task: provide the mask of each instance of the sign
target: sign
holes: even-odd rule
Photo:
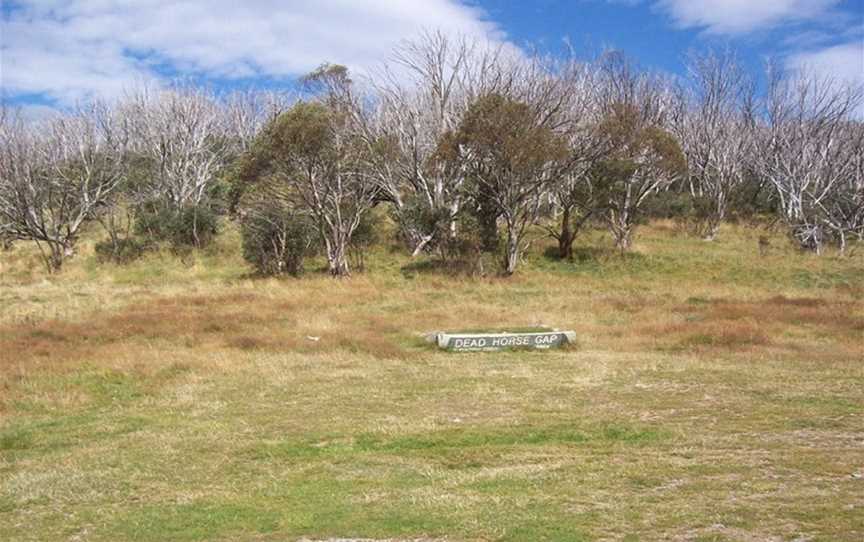
[[[437,333],[436,342],[440,348],[455,351],[494,351],[504,349],[545,349],[562,346],[576,341],[575,331],[552,331],[548,332],[510,333],[481,333],[477,334]]]

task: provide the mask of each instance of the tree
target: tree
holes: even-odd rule
[[[845,127],[844,132],[849,146],[847,150],[851,159],[848,169],[841,179],[833,193],[822,206],[827,225],[838,239],[841,253],[844,253],[847,247],[847,237],[851,235],[857,236],[859,241],[864,240],[864,125],[860,122],[850,122]]]
[[[463,37],[454,38],[437,32],[424,34],[418,40],[405,42],[394,51],[393,60],[375,82],[379,97],[368,140],[370,167],[376,174],[383,193],[392,205],[394,216],[414,257],[435,244],[445,243],[447,236],[455,236],[456,220],[462,202],[463,170],[440,158],[440,151],[448,134],[455,132],[465,112],[472,100],[495,85],[505,60],[501,47],[487,47]]]
[[[242,245],[244,259],[254,265],[257,271],[264,275],[276,275],[287,274],[298,276],[302,273],[304,258],[312,254],[316,234],[313,222],[307,214],[287,206],[278,198],[269,198],[266,191],[259,191],[258,195],[244,205],[245,210],[241,223]]]
[[[267,125],[251,149],[245,174],[252,182],[271,181],[274,195],[289,203],[292,208],[308,211],[325,244],[330,274],[341,278],[350,275],[347,249],[364,213],[371,208],[376,193],[375,186],[359,168],[358,152],[362,148],[352,136],[348,124],[349,120],[343,112],[326,103],[314,102],[300,102]]]
[[[466,170],[472,195],[484,194],[493,205],[504,222],[507,237],[503,264],[504,272],[509,275],[515,272],[523,249],[524,235],[528,226],[535,223],[539,213],[543,191],[557,175],[558,170],[568,158],[566,141],[543,123],[543,118],[528,104],[500,94],[490,94],[480,98],[469,107],[455,137],[455,155]]]
[[[561,259],[572,259],[572,246],[580,229],[598,210],[597,192],[592,184],[590,173],[604,151],[604,140],[598,132],[600,124],[600,111],[597,88],[599,81],[598,72],[592,64],[569,62],[563,69],[560,76],[569,90],[565,113],[567,124],[563,132],[567,142],[569,159],[559,178],[550,185],[550,195],[553,199],[560,217],[557,228],[548,227],[547,231],[558,242],[558,254]]]
[[[713,51],[702,55],[693,54],[688,62],[689,86],[683,93],[680,112],[675,127],[687,159],[692,182],[689,187],[691,196],[704,203],[703,215],[700,219],[700,233],[707,240],[714,240],[725,217],[734,191],[746,180],[753,150],[751,105],[752,99],[752,84],[730,51],[719,53]]]
[[[659,81],[636,73],[626,60],[614,52],[606,58],[603,65],[604,93],[602,106],[604,115],[598,130],[605,145],[604,157],[594,165],[590,174],[603,206],[605,219],[620,251],[628,251],[632,242],[632,233],[641,207],[648,197],[668,187],[686,173],[686,160],[675,137],[664,128],[664,119],[669,107],[669,98]]]
[[[845,245],[845,232],[849,232],[849,221],[842,216],[848,215],[855,224],[855,205],[847,200],[860,201],[857,188],[861,146],[857,141],[861,133],[855,129],[851,117],[862,102],[861,88],[845,86],[830,78],[821,78],[807,72],[786,74],[772,68],[769,72],[769,86],[764,105],[766,124],[758,133],[757,169],[774,187],[784,219],[788,225],[792,236],[804,248],[820,254],[828,237],[833,233],[841,237]]]
[[[128,137],[125,123],[104,105],[98,103],[52,120],[40,131],[19,121],[4,126],[0,146],[0,221],[7,235],[18,239],[34,241],[38,247],[49,272],[59,272],[65,259],[72,255],[82,226],[95,218],[114,193],[124,176],[123,159]]]
[[[191,236],[194,245],[200,246],[204,232],[199,232],[197,217],[199,210],[210,217],[212,193],[232,151],[226,117],[215,97],[202,90],[187,88],[177,88],[157,93],[153,93],[145,89],[129,98],[122,106],[131,122],[134,137],[131,142],[131,152],[142,158],[138,165],[145,164],[149,168],[146,184],[140,187],[142,192],[137,199],[149,202],[148,208],[155,208],[156,214],[163,214],[180,224],[182,216],[193,216]]]

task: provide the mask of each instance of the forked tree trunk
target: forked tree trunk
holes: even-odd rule
[[[632,229],[629,225],[625,229],[617,230],[614,235],[616,248],[623,253],[629,251],[632,246]]]
[[[725,199],[721,198],[718,198],[716,206],[707,218],[703,234],[703,240],[708,241],[714,241],[719,233],[721,224],[725,217],[726,211],[726,206]]]
[[[328,262],[328,266],[331,276],[342,278],[350,276],[350,269],[347,254],[347,243],[340,239],[336,240],[327,239],[326,243]]]
[[[719,220],[714,217],[709,218],[703,234],[703,241],[714,241],[719,233],[720,225]]]
[[[74,253],[74,246],[70,243],[66,243],[55,241],[46,241],[47,249],[43,248],[42,242],[37,242],[37,246],[40,251],[47,270],[49,274],[59,273],[66,258],[71,257]]]
[[[612,215],[609,221],[609,225],[616,247],[622,254],[630,249],[632,245],[632,234],[633,226],[630,220],[629,212],[625,211],[619,214]]]

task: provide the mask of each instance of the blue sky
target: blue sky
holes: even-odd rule
[[[793,69],[806,66],[829,75],[864,83],[864,0],[538,0],[534,2],[507,0],[200,0],[6,0],[2,2],[2,33],[0,37],[0,83],[3,99],[37,112],[100,96],[111,98],[140,83],[165,84],[177,76],[223,88],[242,86],[290,86],[293,79],[325,61],[345,64],[358,72],[370,69],[386,58],[393,45],[425,28],[442,30],[559,54],[569,42],[577,54],[587,58],[608,46],[624,50],[646,68],[681,74],[686,51],[711,46],[732,46],[750,68],[757,71],[769,55]]]

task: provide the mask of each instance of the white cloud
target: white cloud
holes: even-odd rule
[[[296,0],[289,2],[277,0],[192,0],[181,2],[162,0],[30,0],[9,11],[3,18],[0,83],[6,96],[37,94],[66,104],[96,95],[115,96],[132,83],[164,76],[164,70],[207,78],[290,77],[310,71],[324,61],[344,64],[353,69],[365,69],[382,60],[398,41],[415,35],[424,27],[503,41],[503,33],[478,10],[457,0]]]
[[[797,53],[787,57],[787,67],[794,70],[806,70],[814,73],[818,76],[831,78],[839,82],[864,85],[864,43],[858,41],[825,48],[819,50]]]
[[[657,0],[656,5],[669,14],[677,25],[686,28],[702,28],[710,33],[721,34],[739,34],[792,22],[798,22],[827,15],[839,2],[839,0]]]

